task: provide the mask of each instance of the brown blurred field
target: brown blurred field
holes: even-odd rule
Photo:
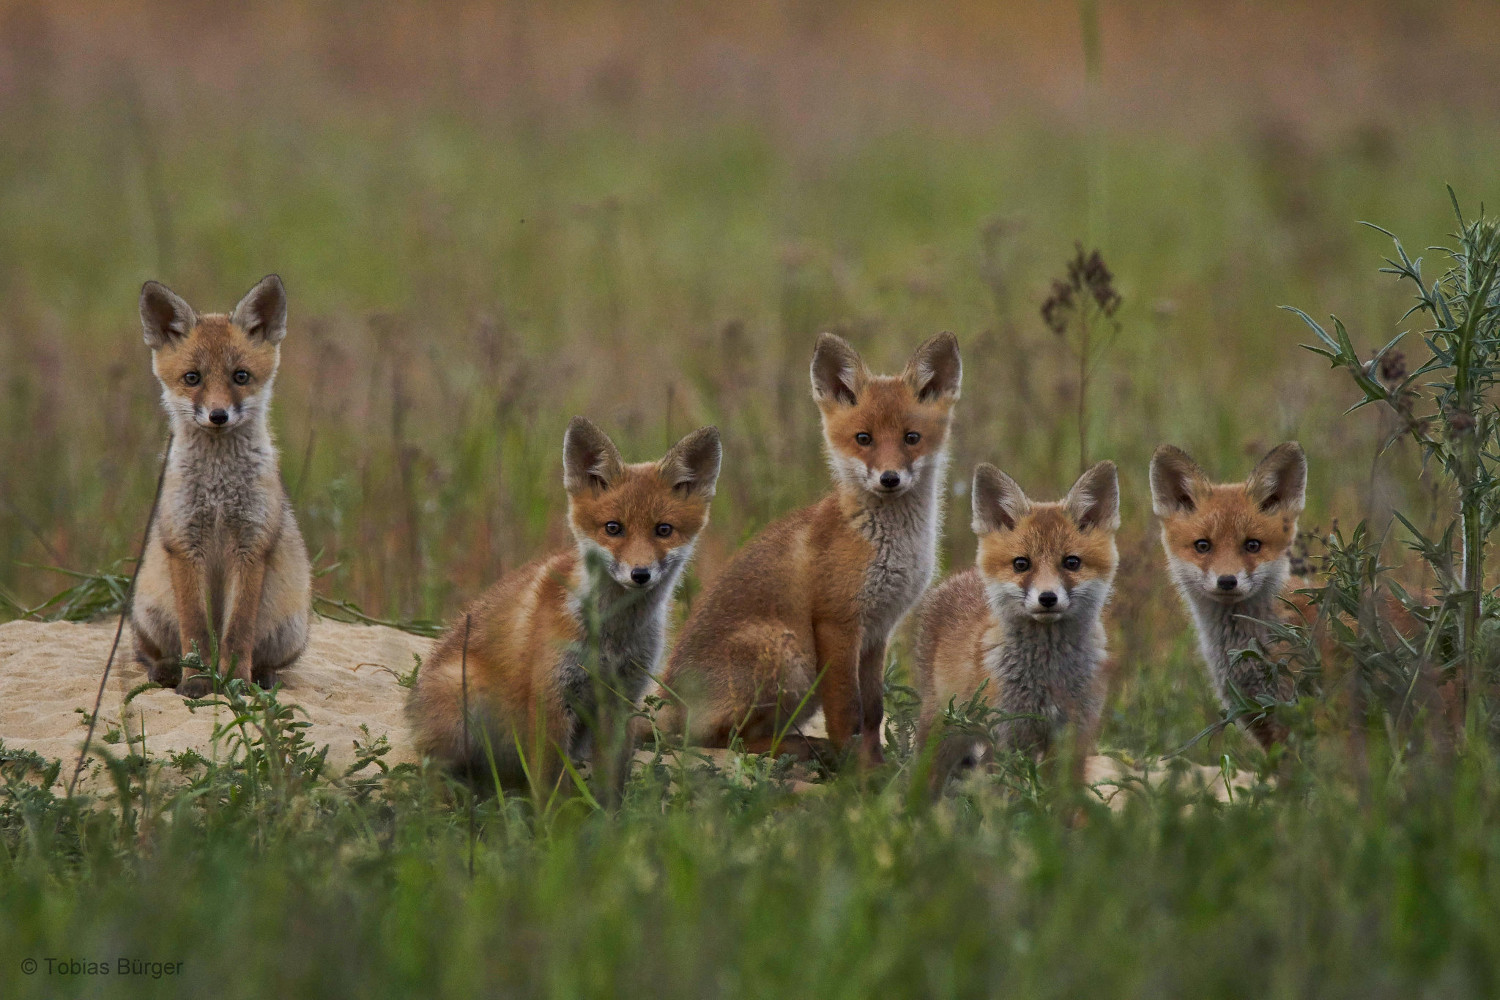
[[[967,362],[953,477],[961,486],[976,460],[995,460],[1038,495],[1060,494],[1078,468],[1074,362],[1037,313],[1077,240],[1101,249],[1125,298],[1121,335],[1094,374],[1088,454],[1121,461],[1125,506],[1121,644],[1141,664],[1187,651],[1186,623],[1164,590],[1145,492],[1145,459],[1160,440],[1179,442],[1228,479],[1277,440],[1300,437],[1312,459],[1310,525],[1430,506],[1407,453],[1376,460],[1377,417],[1338,418],[1349,389],[1297,346],[1308,337],[1280,303],[1342,315],[1360,343],[1384,344],[1405,307],[1405,293],[1374,272],[1389,244],[1356,221],[1375,220],[1419,247],[1440,239],[1450,218],[1444,182],[1472,203],[1491,193],[1500,141],[1500,65],[1490,48],[1499,20],[1492,5],[1407,3],[1284,6],[1197,3],[1100,4],[1097,73],[1085,72],[1087,4],[492,5],[4,3],[0,20],[0,588],[28,607],[70,582],[42,566],[96,571],[134,553],[165,433],[134,311],[140,281],[160,278],[202,309],[225,309],[264,272],[279,271],[291,292],[292,316],[275,410],[285,476],[321,570],[319,591],[389,617],[442,617],[507,567],[565,539],[558,471],[561,430],[573,412],[588,413],[643,458],[702,422],[725,431],[725,477],[696,575],[705,581],[759,525],[826,488],[805,366],[817,331],[840,329],[879,367],[895,367],[926,333],[956,331]],[[972,555],[965,498],[956,496],[946,546],[959,566]]]

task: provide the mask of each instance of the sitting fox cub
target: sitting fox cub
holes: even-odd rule
[[[1114,463],[1105,461],[1084,472],[1061,503],[1033,503],[1007,475],[988,464],[977,467],[972,485],[973,527],[979,539],[976,567],[950,578],[925,598],[920,609],[915,675],[922,701],[917,732],[917,747],[924,747],[949,703],[962,705],[976,696],[1003,715],[991,736],[999,748],[1045,753],[1062,727],[1071,727],[1081,738],[1080,752],[1086,752],[1103,708],[1101,669],[1106,653],[1102,615],[1117,567],[1118,483]],[[952,732],[941,736],[932,774],[932,792],[939,792],[952,770],[986,741],[971,733]]]
[[[216,634],[220,669],[270,687],[279,671],[292,665],[307,645],[311,597],[309,560],[280,477],[267,417],[286,324],[286,300],[281,280],[273,274],[260,281],[229,314],[197,314],[185,301],[158,282],[146,282],[140,297],[140,315],[172,433],[159,503],[151,526],[130,612],[136,655],[151,679],[192,698],[208,693],[212,679],[201,672],[182,678],[179,659],[196,649],[206,663]]]
[[[1226,710],[1234,707],[1239,697],[1252,702],[1265,697],[1284,702],[1294,694],[1290,678],[1258,660],[1236,656],[1237,651],[1267,647],[1268,631],[1262,623],[1293,613],[1281,600],[1303,584],[1290,577],[1289,551],[1297,533],[1297,519],[1305,503],[1306,458],[1296,441],[1278,445],[1261,460],[1244,483],[1215,485],[1184,451],[1166,444],[1158,448],[1149,467],[1154,511],[1162,523],[1162,541],[1173,580],[1195,623],[1201,651],[1215,690]],[[1268,715],[1249,724],[1250,733],[1266,748],[1285,738],[1285,728]]]
[[[823,706],[829,738],[840,748],[858,734],[861,763],[879,764],[885,655],[888,636],[929,584],[933,572],[952,411],[960,390],[961,368],[957,339],[944,332],[921,344],[900,376],[872,375],[851,346],[831,333],[819,337],[811,367],[812,392],[819,406],[835,491],[817,504],[781,518],[744,547],[695,605],[661,680],[668,702],[657,719],[665,731],[686,735],[689,742],[725,747],[737,735],[751,751],[768,751],[788,732],[796,745],[794,723]]]
[[[564,440],[564,483],[576,548],[541,558],[506,575],[464,611],[470,621],[466,650],[463,620],[450,630],[422,668],[406,709],[422,752],[451,766],[488,775],[492,761],[503,784],[516,788],[530,781],[538,791],[549,792],[562,776],[566,759],[580,755],[589,743],[585,719],[606,715],[639,698],[662,653],[666,618],[673,593],[707,519],[722,459],[718,430],[707,426],[685,437],[657,462],[626,465],[611,440],[587,419],[575,417]],[[586,615],[597,620],[597,673],[620,697],[597,705],[584,648]],[[603,762],[615,770],[605,794],[617,795],[624,778],[624,759]]]

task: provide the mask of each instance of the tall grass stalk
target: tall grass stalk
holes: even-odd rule
[[[105,690],[118,650],[126,619],[130,612],[137,579],[160,501],[173,441],[170,434],[161,459],[155,491],[140,537],[140,541],[134,566],[122,600],[115,632],[107,657],[102,669],[93,709],[89,716],[87,731],[78,759],[67,788],[68,798],[72,797],[83,769],[94,733]]]
[[[1081,243],[1075,243],[1075,254],[1067,263],[1064,276],[1053,280],[1050,294],[1041,307],[1042,320],[1055,335],[1066,342],[1076,361],[1076,412],[1080,474],[1090,466],[1088,448],[1090,380],[1096,366],[1121,329],[1115,316],[1124,300],[1114,286],[1113,276],[1098,249],[1086,254]]]

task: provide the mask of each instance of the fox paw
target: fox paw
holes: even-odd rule
[[[185,698],[194,699],[205,697],[212,692],[212,678],[205,674],[199,673],[183,678],[177,686],[177,693]]]
[[[147,673],[150,681],[167,688],[174,688],[178,686],[181,680],[182,671],[180,665],[174,661],[159,661],[149,665]]]

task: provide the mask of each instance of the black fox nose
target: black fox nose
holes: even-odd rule
[[[228,414],[226,410],[222,409],[214,409],[209,414],[209,420],[216,425],[222,425],[228,422]]]
[[[1220,575],[1217,580],[1218,589],[1225,591],[1234,591],[1237,587],[1237,577],[1232,575]]]
[[[1041,606],[1045,608],[1050,608],[1056,605],[1058,601],[1057,595],[1051,591],[1046,591],[1038,594],[1038,601]]]
[[[639,585],[643,585],[649,582],[651,578],[651,570],[647,568],[633,568],[630,575],[633,582]]]
[[[900,483],[900,478],[899,474],[893,471],[884,471],[880,477],[880,484],[887,489],[895,489]]]

